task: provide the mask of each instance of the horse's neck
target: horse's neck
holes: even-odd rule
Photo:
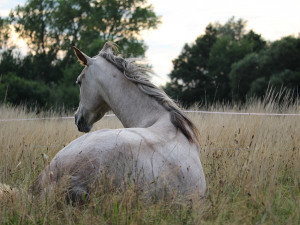
[[[160,118],[167,115],[168,113],[156,100],[140,91],[136,84],[126,79],[121,72],[117,71],[117,76],[110,76],[109,80],[106,84],[102,84],[103,95],[107,103],[122,123],[124,127],[148,127],[158,122]]]

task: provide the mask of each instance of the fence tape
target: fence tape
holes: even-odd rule
[[[300,116],[300,114],[287,114],[271,113],[250,113],[234,112],[223,112],[203,111],[199,111],[187,110],[183,112],[194,113],[211,114],[217,114],[234,115],[240,115],[261,116]]]
[[[227,112],[209,111],[203,111],[191,110],[187,110],[183,112],[189,113],[193,113],[210,114],[232,115],[239,115],[258,116],[300,116],[300,114],[288,114],[270,113],[251,113],[233,112]],[[73,115],[72,117],[57,117],[39,118],[20,118],[4,119],[0,119],[0,122],[20,121],[27,121],[46,120],[51,120],[70,119],[74,119]],[[108,114],[103,117],[115,117],[115,114]]]

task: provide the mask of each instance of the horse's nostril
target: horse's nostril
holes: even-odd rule
[[[75,124],[77,124],[78,115],[76,114],[74,115],[75,119]]]
[[[81,116],[78,120],[77,118],[77,126],[81,127],[83,125],[83,121],[84,122],[82,117]]]

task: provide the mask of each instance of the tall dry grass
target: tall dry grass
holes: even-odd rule
[[[202,201],[195,200],[191,203],[187,203],[174,199],[167,201],[149,202],[141,201],[136,192],[130,189],[121,193],[116,190],[94,193],[89,202],[81,206],[68,205],[61,197],[59,193],[42,202],[25,192],[38,174],[55,154],[68,143],[81,135],[77,130],[73,120],[62,120],[58,119],[46,120],[0,122],[0,181],[17,189],[11,189],[5,186],[6,194],[0,200],[0,223],[7,224],[138,224],[300,224],[300,116],[263,116],[207,114],[191,113],[187,115],[194,121],[200,131],[201,159],[205,171],[208,187],[206,199]],[[279,103],[270,97],[263,101],[253,101],[243,106],[239,105],[216,105],[207,110],[220,111],[256,112],[279,113],[300,113],[299,103],[289,103],[288,98]],[[13,118],[30,118],[37,117],[34,111],[28,113],[25,109],[0,106],[0,119]],[[123,127],[115,117],[106,117],[95,125],[94,129]],[[56,117],[56,113],[50,113],[50,117]],[[46,115],[38,115],[42,118]]]

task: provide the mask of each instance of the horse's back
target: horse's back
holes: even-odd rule
[[[107,175],[113,180],[118,187],[126,186],[126,182],[131,182],[138,186],[140,190],[148,190],[151,194],[154,192],[159,193],[163,190],[168,190],[171,192],[178,192],[182,194],[189,194],[193,192],[203,195],[205,190],[205,180],[196,145],[185,142],[182,143],[178,141],[178,137],[171,138],[154,132],[145,128],[132,128],[128,129],[100,130],[82,136],[72,142],[58,153],[53,159],[47,172],[52,174],[52,179],[56,182],[66,175],[70,177],[72,186],[76,190],[85,193],[88,186],[96,180]]]

